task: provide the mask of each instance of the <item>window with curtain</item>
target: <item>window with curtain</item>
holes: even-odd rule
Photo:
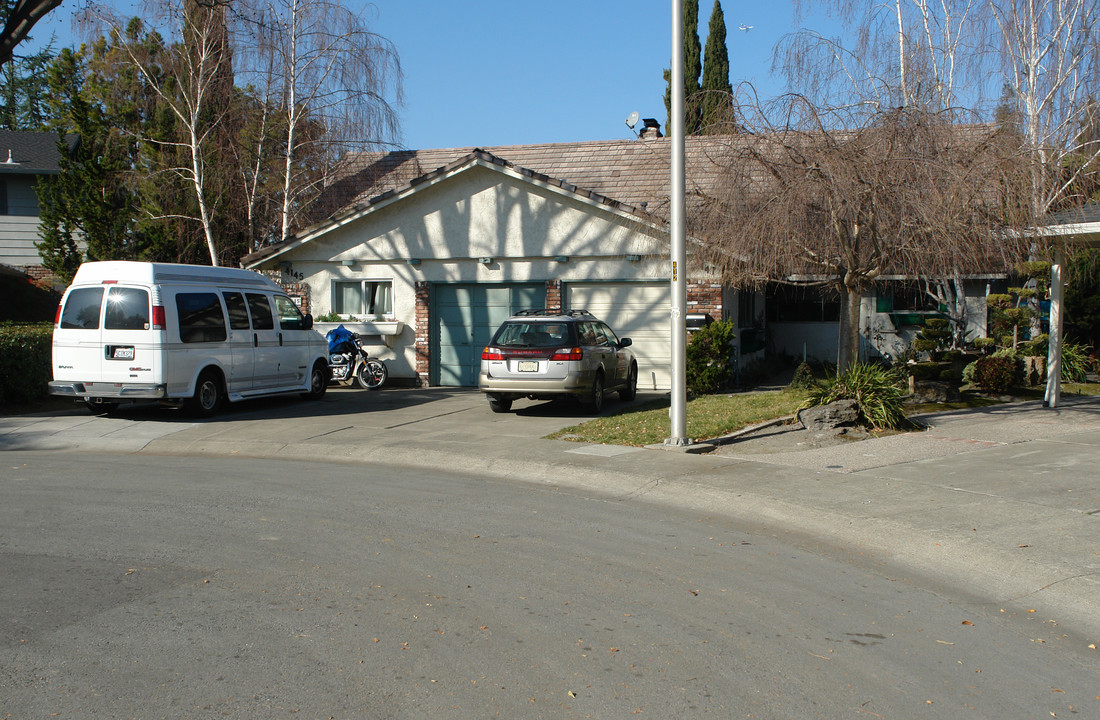
[[[368,316],[378,319],[392,315],[392,280],[360,280],[358,281],[336,281],[333,285],[333,313]]]

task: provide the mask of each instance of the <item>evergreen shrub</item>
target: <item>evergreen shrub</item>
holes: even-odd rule
[[[5,324],[0,324],[0,404],[23,404],[45,399],[48,395],[48,384],[52,377],[51,363],[52,323],[44,323],[32,325]]]
[[[729,386],[732,376],[733,347],[731,343],[735,336],[735,323],[730,320],[712,322],[692,334],[686,349],[686,386],[692,393],[705,394],[721,391]]]

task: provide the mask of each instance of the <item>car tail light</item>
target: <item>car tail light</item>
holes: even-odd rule
[[[54,324],[55,326],[59,325],[61,317],[62,311],[62,305],[59,303],[55,312],[55,317]]]
[[[483,349],[482,360],[503,360],[504,357],[503,353],[499,348],[487,347]]]
[[[152,325],[153,329],[165,329],[166,323],[165,308],[162,306],[152,306]]]
[[[578,347],[574,347],[572,348],[564,348],[556,350],[550,359],[553,361],[578,361],[582,360],[582,349]]]

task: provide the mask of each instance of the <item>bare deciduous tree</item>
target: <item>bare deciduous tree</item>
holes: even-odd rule
[[[230,107],[224,91],[226,80],[232,85],[232,68],[227,35],[225,13],[229,0],[162,0],[146,5],[146,15],[179,40],[150,55],[149,46],[141,43],[124,43],[120,45],[131,65],[136,69],[162,106],[170,111],[181,130],[181,136],[162,138],[145,137],[141,140],[164,148],[182,150],[187,162],[169,167],[154,168],[153,172],[169,173],[183,179],[193,191],[197,216],[191,216],[178,207],[175,213],[162,216],[197,220],[200,224],[212,265],[219,265],[219,249],[215,238],[214,213],[208,187],[210,145]],[[124,23],[104,8],[96,7],[98,18],[120,36],[124,36]],[[219,89],[223,90],[220,104],[216,101]]]
[[[306,209],[327,178],[329,171],[344,152],[374,147],[395,140],[398,125],[393,103],[400,102],[400,63],[392,43],[371,31],[365,17],[335,0],[254,0],[251,5],[243,3],[238,8],[238,74],[253,80],[251,86],[264,89],[265,104],[277,111],[271,119],[281,135],[278,152],[282,157],[279,237],[272,240],[285,239],[295,228],[298,214]]]
[[[757,120],[751,137],[733,138],[724,191],[710,202],[694,232],[706,240],[706,257],[728,281],[746,288],[772,282],[830,287],[842,298],[838,365],[844,367],[858,360],[859,309],[863,292],[884,275],[951,277],[957,273],[1005,266],[1014,249],[1002,230],[1002,212],[1010,187],[1002,133],[994,126],[952,124],[950,114],[907,108],[856,116],[847,111],[824,111],[800,96],[789,96],[765,112],[742,113]]]

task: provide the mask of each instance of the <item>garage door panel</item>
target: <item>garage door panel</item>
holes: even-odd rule
[[[618,283],[575,283],[566,286],[566,307],[573,309],[585,309],[609,324],[620,337],[630,337],[639,367],[639,388],[651,390],[665,390],[670,388],[671,343],[669,313],[671,302],[671,287],[666,282],[622,282]]]

